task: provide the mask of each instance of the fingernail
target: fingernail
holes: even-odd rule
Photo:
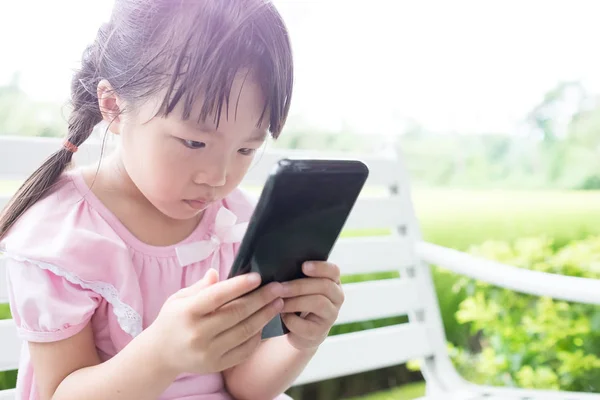
[[[313,272],[315,270],[315,266],[314,263],[310,262],[308,262],[304,264],[304,268],[306,272]]]
[[[260,274],[256,273],[249,273],[247,277],[248,282],[254,284],[259,283],[261,280]]]

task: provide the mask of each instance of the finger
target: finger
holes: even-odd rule
[[[283,299],[278,299],[258,311],[248,318],[225,331],[221,333],[214,339],[212,344],[221,352],[225,353],[230,350],[238,346],[262,331],[265,325],[281,312],[283,305]]]
[[[288,313],[305,312],[314,314],[327,321],[335,321],[338,315],[338,311],[334,304],[325,296],[321,295],[307,295],[286,299],[285,299],[282,313]]]
[[[178,298],[188,297],[194,294],[198,293],[204,289],[218,282],[219,280],[219,272],[211,268],[206,273],[202,279],[191,285],[176,292],[174,296]]]
[[[324,295],[331,300],[332,303],[340,308],[344,301],[344,294],[341,285],[338,285],[329,279],[323,278],[302,278],[299,279],[283,283],[283,293],[282,297],[286,298],[297,297],[307,295],[320,294]]]
[[[231,278],[217,283],[203,289],[189,298],[195,303],[191,306],[196,310],[198,314],[206,314],[212,312],[218,308],[231,301],[257,288],[260,284],[260,275],[256,273],[250,273]]]
[[[303,271],[306,275],[310,277],[323,278],[327,278],[333,281],[338,284],[341,282],[341,272],[338,266],[330,262],[322,261],[310,261],[303,264]]]
[[[217,309],[210,317],[207,323],[207,330],[216,334],[220,333],[245,320],[255,313],[281,296],[282,292],[282,285],[277,282],[273,282],[251,293],[232,301]]]
[[[230,368],[234,366],[239,364],[244,361],[254,352],[261,342],[261,336],[260,332],[259,332],[246,341],[222,355],[219,369],[222,371]]]
[[[282,319],[289,331],[305,339],[310,340],[319,341],[326,337],[328,333],[328,325],[325,325],[319,321],[312,318],[312,316],[305,319],[293,314],[282,314]]]

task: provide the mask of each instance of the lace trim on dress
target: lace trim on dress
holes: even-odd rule
[[[86,281],[67,271],[55,265],[35,260],[33,260],[9,253],[0,253],[0,258],[7,257],[19,262],[25,262],[30,263],[50,272],[65,279],[71,283],[79,285],[85,289],[91,290],[101,296],[110,304],[111,304],[119,325],[123,331],[134,337],[141,333],[142,329],[142,319],[139,313],[119,298],[119,294],[117,290],[113,285],[103,282],[92,281],[92,282]]]

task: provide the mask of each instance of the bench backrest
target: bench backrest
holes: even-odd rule
[[[258,158],[243,184],[260,188],[276,160],[282,157],[299,158],[353,158],[362,160],[369,166],[370,174],[367,184],[346,225],[345,231],[352,231],[353,235],[344,235],[337,243],[330,260],[339,264],[344,275],[369,274],[390,271],[399,271],[399,277],[345,284],[346,301],[341,311],[337,325],[407,315],[410,323],[400,324],[333,336],[327,340],[295,384],[301,384],[400,364],[413,359],[430,359],[436,355],[443,355],[445,343],[429,270],[418,262],[413,246],[420,236],[410,197],[410,189],[406,172],[400,160],[395,157],[323,153],[312,151],[283,151],[267,150]],[[44,158],[59,148],[61,141],[53,139],[0,137],[0,179],[21,180],[37,168]],[[17,369],[20,344],[11,321],[0,322],[0,370]],[[102,144],[95,142],[85,144],[76,155],[76,163],[98,160]],[[6,301],[4,279],[0,279],[0,303]],[[9,198],[0,194],[0,209]]]

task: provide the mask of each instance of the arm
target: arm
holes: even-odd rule
[[[149,335],[143,332],[111,360],[101,363],[95,347],[91,327],[89,323],[81,332],[65,340],[49,343],[29,343],[31,357],[36,376],[36,381],[42,400],[98,399],[142,399],[156,399],[174,380],[176,376],[165,368],[162,368],[162,363],[155,359],[156,347]]]
[[[204,374],[222,371],[247,359],[260,344],[260,329],[281,311],[283,301],[277,301],[277,286],[269,285],[254,291],[260,283],[260,278],[256,273],[219,282],[215,270],[210,270],[201,281],[176,293],[165,302],[156,320],[110,360],[101,363],[95,347],[93,333],[89,324],[80,332],[67,339],[49,343],[31,343],[31,358],[42,400],[100,399],[113,400],[130,399],[149,400],[158,398],[181,372]],[[252,291],[243,301],[237,299]]]
[[[316,352],[317,348],[300,350],[292,346],[284,335],[263,341],[252,357],[243,363],[224,372],[225,381],[229,392],[238,400],[261,399],[273,399],[278,395],[286,391],[300,374]],[[279,373],[270,373],[277,370]]]

